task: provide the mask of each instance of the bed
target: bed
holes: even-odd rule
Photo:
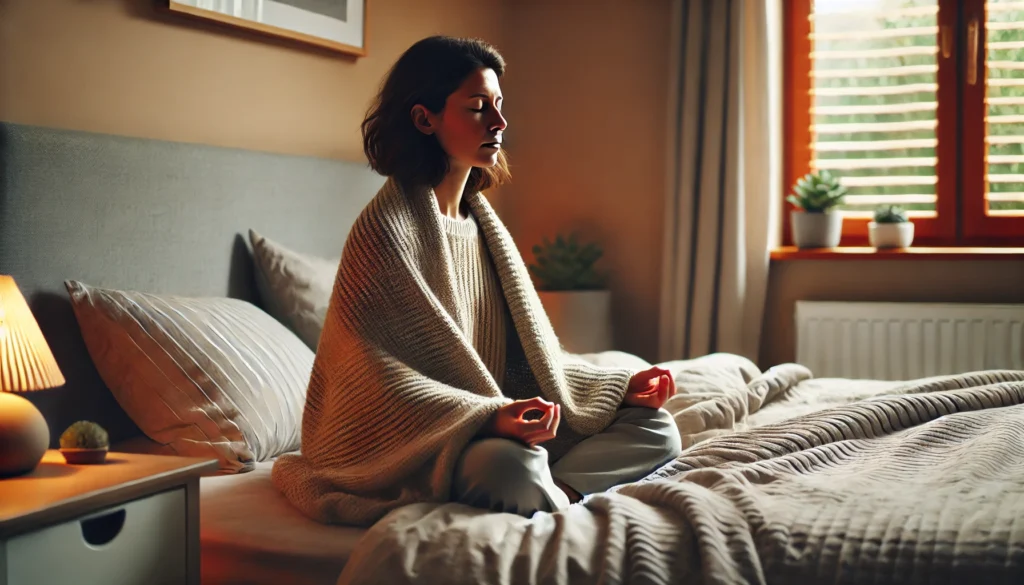
[[[685,447],[681,456],[642,480],[590,496],[563,512],[525,517],[474,510],[457,504],[418,504],[396,509],[371,527],[352,554],[337,583],[553,583],[1020,583],[1024,572],[1024,371],[990,371],[904,382],[864,382],[849,380],[813,380],[806,369],[791,363],[761,372],[738,356],[714,355],[690,361],[666,363],[687,393],[667,405],[679,421]]]
[[[369,529],[318,524],[297,513],[269,482],[273,456],[258,458],[247,472],[203,477],[200,492],[203,583],[339,583],[840,582],[1022,582],[1024,569],[1024,408],[1024,372],[995,371],[904,382],[820,380],[800,365],[786,364],[763,371],[741,356],[719,354],[667,364],[682,391],[667,404],[683,434],[685,453],[644,480],[589,497],[564,512],[527,518],[481,511],[456,504],[419,504],[396,510]],[[238,299],[263,307],[247,231],[256,229],[299,250],[328,259],[338,257],[351,223],[384,180],[360,164],[0,123],[0,272],[12,274],[32,307],[68,382],[65,387],[28,396],[46,416],[54,436],[76,419],[94,420],[107,428],[118,449],[137,450],[150,443],[107,388],[87,348],[63,281],[76,278],[96,286],[170,294]],[[648,366],[642,359],[618,351],[583,356],[597,364]]]

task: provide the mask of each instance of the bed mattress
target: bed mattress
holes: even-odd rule
[[[335,584],[356,543],[365,532],[362,528],[324,525],[308,519],[288,503],[271,482],[272,461],[258,463],[254,471],[242,474],[205,477],[200,480],[201,546],[202,581],[203,585],[246,584],[250,585],[287,583],[296,585]]]

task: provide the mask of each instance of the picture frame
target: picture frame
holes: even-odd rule
[[[367,55],[366,30],[368,0],[168,0],[168,8],[172,11],[219,22],[269,35],[314,45],[356,57],[362,57]]]

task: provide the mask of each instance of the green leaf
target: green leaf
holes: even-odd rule
[[[577,232],[566,235],[557,233],[553,241],[545,235],[541,244],[533,246],[536,264],[530,267],[530,272],[538,279],[538,288],[542,290],[575,290],[601,287],[602,278],[595,270],[595,263],[603,254],[602,248],[594,242],[583,242]]]

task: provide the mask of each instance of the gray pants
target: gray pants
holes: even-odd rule
[[[538,511],[552,512],[569,507],[569,499],[554,482],[554,477],[583,495],[604,491],[611,487],[640,479],[681,453],[681,441],[674,420],[667,411],[644,408],[623,408],[618,411],[612,424],[601,433],[586,438],[573,447],[558,461],[549,467],[548,452],[539,446],[531,448],[509,439],[490,438],[474,441],[467,446],[456,465],[452,491],[454,501],[489,510],[514,513],[529,517]]]

